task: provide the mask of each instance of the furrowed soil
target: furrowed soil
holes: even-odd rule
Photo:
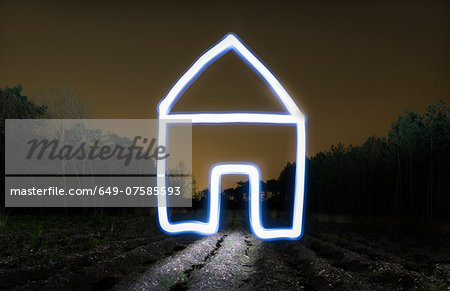
[[[246,224],[247,214],[230,210],[226,215],[227,219],[219,232],[212,236],[182,235],[172,236],[162,233],[157,225],[155,216],[149,213],[110,216],[102,213],[85,215],[21,216],[10,216],[0,230],[0,289],[21,290],[211,290],[406,290],[450,290],[450,235],[410,235],[373,231],[347,224],[309,222],[304,236],[299,241],[262,241],[254,237]]]

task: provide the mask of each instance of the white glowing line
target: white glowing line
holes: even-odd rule
[[[295,125],[297,129],[296,168],[294,202],[292,224],[292,228],[277,228],[267,229],[262,226],[259,187],[259,171],[256,165],[234,163],[217,165],[211,169],[210,182],[210,191],[209,217],[207,222],[196,221],[171,223],[167,212],[166,197],[158,195],[158,220],[162,229],[169,233],[193,232],[208,235],[217,232],[219,224],[220,204],[219,194],[220,190],[220,178],[222,174],[249,174],[251,198],[250,209],[250,223],[254,234],[261,239],[273,239],[280,238],[295,239],[300,237],[302,232],[303,207],[304,199],[305,155],[306,136],[305,129],[305,117],[287,92],[276,78],[254,54],[233,34],[228,34],[218,43],[203,54],[182,76],[174,85],[158,106],[158,117],[160,121],[158,135],[158,141],[160,145],[166,145],[168,125],[185,121],[187,119],[191,120],[193,124],[217,124],[238,123],[261,124],[276,124]],[[229,50],[235,51],[254,71],[258,72],[275,94],[289,114],[239,112],[235,113],[170,113],[172,107],[190,83],[194,80],[218,57]],[[157,185],[161,187],[165,186],[166,160],[157,160]]]
[[[256,71],[261,74],[262,78],[268,83],[269,87],[273,89],[280,101],[291,115],[296,116],[303,116],[303,115],[290,96],[277,79],[270,71],[234,34],[230,33],[224,37],[221,41],[207,51],[200,57],[196,61],[183,75],[170,90],[166,96],[159,105],[159,110],[160,118],[164,118],[170,113],[171,107],[176,101],[187,85],[193,80],[195,80],[205,67],[209,66],[211,61],[223,53],[231,49],[240,54],[243,59]]]
[[[268,124],[266,123],[281,124],[295,124],[298,122],[298,118],[285,114],[272,114],[250,113],[200,113],[190,114],[179,113],[175,114],[172,114],[165,116],[165,119],[176,120],[190,120],[194,123],[208,123],[212,124],[223,123],[252,123],[254,124],[259,123]]]

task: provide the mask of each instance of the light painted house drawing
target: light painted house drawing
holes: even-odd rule
[[[191,120],[193,125],[198,124],[251,124],[257,125],[272,124],[283,125],[296,127],[296,167],[292,223],[289,228],[264,228],[261,215],[260,171],[257,165],[245,162],[235,162],[219,161],[210,169],[210,186],[209,213],[207,221],[192,221],[172,222],[169,217],[168,210],[164,196],[158,196],[158,219],[160,227],[166,232],[172,234],[191,232],[206,235],[217,233],[219,227],[220,207],[220,185],[222,175],[233,174],[249,175],[250,195],[249,211],[251,229],[254,235],[261,239],[297,239],[301,237],[303,230],[304,197],[305,175],[305,147],[306,143],[305,122],[305,117],[278,79],[235,34],[229,33],[197,59],[192,65],[177,81],[158,105],[158,118],[161,122],[159,126],[158,139],[160,145],[165,145],[167,141],[167,132],[169,124],[184,120]],[[267,85],[273,92],[286,111],[282,113],[262,112],[212,112],[208,113],[200,112],[171,113],[171,109],[190,84],[197,79],[208,66],[226,53],[231,51],[237,54]],[[166,182],[166,160],[158,160],[157,165],[157,187],[164,187]]]

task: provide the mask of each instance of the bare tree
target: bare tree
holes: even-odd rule
[[[81,99],[79,95],[75,93],[74,89],[68,85],[66,88],[51,88],[44,91],[38,96],[36,97],[40,102],[48,107],[47,112],[47,118],[68,119],[78,119],[89,118],[92,112],[90,104],[85,100]]]

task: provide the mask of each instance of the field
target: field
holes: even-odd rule
[[[245,223],[247,217],[236,211],[229,211],[227,222],[216,235],[208,237],[191,235],[169,236],[159,230],[154,215],[144,212],[140,214],[127,214],[111,216],[102,212],[81,215],[9,216],[0,231],[0,289],[26,290],[49,289],[72,290],[88,289],[103,290],[162,290],[231,290],[235,289],[254,290],[372,290],[376,289],[409,290],[448,290],[450,286],[450,235],[406,235],[401,233],[370,230],[353,225],[318,222],[309,222],[304,237],[298,241],[269,242],[256,239],[249,231]]]

